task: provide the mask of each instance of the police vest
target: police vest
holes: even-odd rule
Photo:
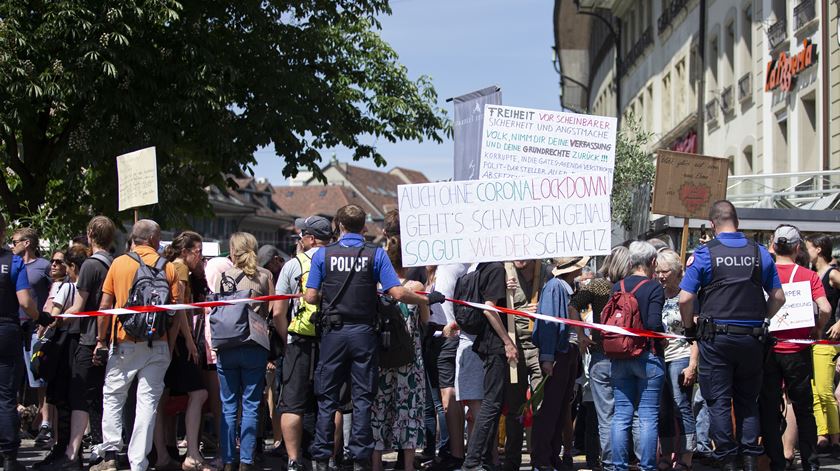
[[[325,254],[324,261],[325,267],[321,290],[321,309],[323,315],[340,314],[343,322],[349,324],[371,324],[375,321],[377,300],[377,281],[374,274],[374,262],[377,246],[369,244],[353,247],[343,247],[338,242],[325,247]],[[342,285],[349,279],[349,283],[342,293]]]
[[[303,298],[300,298],[296,309],[290,323],[288,330],[289,332],[304,336],[316,336],[315,326],[311,322],[310,318],[317,310],[317,306],[306,302]],[[311,258],[305,253],[300,253],[295,257],[301,267],[301,274],[298,281],[299,292],[303,293],[307,282],[311,266]]]
[[[0,249],[0,318],[8,318],[17,321],[19,317],[19,303],[17,298],[16,287],[11,275],[12,264],[13,260],[13,253],[5,249]],[[18,273],[18,276],[26,276],[26,271]]]
[[[760,250],[754,241],[748,240],[744,247],[728,247],[716,239],[707,244],[711,260],[712,281],[702,289],[700,298],[703,316],[721,320],[763,320],[766,316],[766,304],[762,283]]]

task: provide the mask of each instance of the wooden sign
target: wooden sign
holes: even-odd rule
[[[718,200],[725,199],[728,173],[728,159],[663,150],[658,150],[652,212],[658,214],[689,218],[707,219],[711,204]]]

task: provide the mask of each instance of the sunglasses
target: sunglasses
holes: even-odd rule
[[[64,265],[65,263],[66,262],[62,259],[52,259],[51,262],[51,264],[55,264]]]

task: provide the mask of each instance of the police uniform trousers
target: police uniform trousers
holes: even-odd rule
[[[20,445],[19,431],[20,427],[19,417],[17,410],[17,394],[24,376],[23,369],[23,359],[20,353],[23,347],[21,328],[15,312],[14,318],[0,318],[0,453],[13,453],[17,451]]]
[[[719,333],[712,339],[699,342],[700,363],[699,376],[701,392],[708,405],[710,420],[709,434],[715,445],[714,458],[720,460],[734,459],[738,454],[757,456],[762,454],[763,450],[759,443],[760,429],[758,400],[762,385],[762,366],[764,362],[764,342],[751,335],[725,334]],[[734,407],[739,444],[733,435],[730,407]]]
[[[334,414],[341,409],[341,388],[349,378],[353,406],[352,431],[347,448],[356,462],[369,462],[374,448],[374,443],[370,418],[372,404],[375,398],[378,379],[378,355],[379,337],[373,326],[366,324],[353,324],[345,323],[339,327],[326,329],[322,335],[319,348],[320,354],[315,371],[315,393],[318,405],[315,439],[311,449],[313,459],[319,461],[327,461],[333,453],[335,425],[333,420]]]

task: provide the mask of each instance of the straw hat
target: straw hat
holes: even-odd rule
[[[552,271],[553,276],[557,276],[579,270],[586,266],[590,260],[590,256],[585,256],[581,257],[562,257],[553,259],[553,263],[555,267]]]

